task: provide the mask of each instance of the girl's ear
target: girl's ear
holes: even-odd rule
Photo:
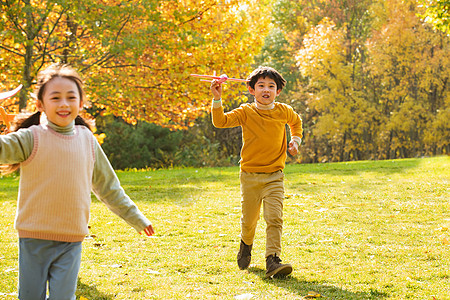
[[[246,86],[248,87],[248,91],[249,91],[251,95],[255,95],[255,90],[250,86]]]
[[[40,112],[44,112],[44,107],[42,101],[38,100],[36,100],[36,106]]]

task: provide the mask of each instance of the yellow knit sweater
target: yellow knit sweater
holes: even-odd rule
[[[273,109],[267,110],[258,109],[254,103],[250,104],[243,104],[238,108],[224,114],[223,107],[216,108],[212,108],[212,121],[215,127],[221,128],[225,128],[241,126],[242,130],[243,145],[241,151],[241,171],[252,173],[270,173],[285,169],[285,165],[287,146],[287,137],[285,127],[288,123],[291,132],[291,136],[296,136],[302,139],[302,121],[299,115],[295,113],[291,106],[281,103],[275,102]]]

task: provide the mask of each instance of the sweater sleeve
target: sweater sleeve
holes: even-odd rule
[[[225,128],[236,127],[242,125],[244,121],[243,118],[246,116],[244,115],[242,106],[233,110],[229,112],[225,113],[224,112],[223,106],[217,107],[213,105],[212,110],[212,122],[215,127],[220,128]]]
[[[289,107],[289,110],[287,124],[289,125],[292,137],[296,137],[300,139],[300,142],[303,136],[303,134],[302,121],[300,117],[292,108],[293,107]]]
[[[140,211],[135,204],[129,197],[121,186],[118,178],[107,157],[96,140],[95,141],[95,161],[92,184],[93,191],[97,198],[105,204],[110,210],[123,219],[131,226],[140,232],[146,228],[151,223]]]
[[[28,129],[22,129],[18,131],[10,133],[6,135],[0,135],[0,164],[13,164],[22,162],[26,160],[31,154],[33,150],[34,144],[34,140],[32,131]]]

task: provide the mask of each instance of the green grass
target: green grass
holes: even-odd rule
[[[283,247],[282,260],[295,266],[293,275],[285,279],[264,279],[265,222],[260,219],[254,246],[251,269],[240,272],[235,261],[239,240],[240,198],[238,168],[181,169],[131,172],[117,172],[127,192],[154,224],[156,236],[152,238],[141,236],[99,202],[93,200],[90,225],[92,237],[85,241],[77,295],[90,299],[231,299],[242,294],[252,294],[254,299],[300,299],[311,291],[321,294],[323,299],[450,299],[450,247],[449,243],[450,157],[302,165],[289,165],[286,169]],[[13,299],[17,284],[17,237],[13,225],[16,206],[18,178],[0,178],[0,298]]]

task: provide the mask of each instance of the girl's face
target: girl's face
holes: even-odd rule
[[[73,81],[64,77],[55,77],[46,83],[42,101],[37,100],[37,106],[40,112],[45,112],[48,120],[56,125],[63,127],[68,126],[75,119],[82,108],[83,103],[82,103],[77,84]]]
[[[262,104],[267,105],[272,103],[275,99],[281,92],[281,90],[277,90],[277,86],[275,81],[268,77],[264,77],[266,78],[259,78],[256,83],[254,90],[253,88],[249,86],[248,89],[250,93],[251,94],[255,96],[256,101]]]

